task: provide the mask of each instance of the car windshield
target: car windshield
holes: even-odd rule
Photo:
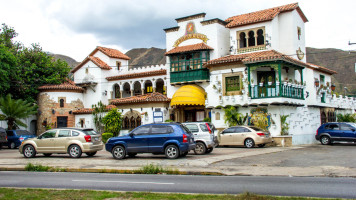
[[[83,132],[87,135],[97,135],[97,134],[94,130],[90,129],[89,130],[85,130],[81,131]]]
[[[265,131],[263,129],[256,127],[248,127],[256,131]]]

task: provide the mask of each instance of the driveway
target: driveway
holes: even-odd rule
[[[353,156],[356,155],[356,145],[352,144],[336,144],[328,146],[316,145],[286,147],[273,147],[246,149],[242,147],[216,148],[212,153],[204,155],[196,155],[189,153],[186,157],[173,160],[166,159],[164,155],[140,154],[133,158],[129,158],[122,160],[117,160],[113,159],[110,153],[103,150],[99,152],[93,157],[87,157],[84,153],[80,159],[73,159],[66,155],[53,155],[50,157],[45,157],[41,154],[31,159],[26,159],[17,150],[6,149],[0,150],[0,169],[22,169],[28,163],[72,169],[86,169],[97,170],[104,169],[127,170],[137,169],[148,164],[155,164],[163,167],[175,169],[188,172],[215,172],[230,175],[264,175],[297,176],[333,176],[356,177],[356,161]]]

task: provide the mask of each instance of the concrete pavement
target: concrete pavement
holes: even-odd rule
[[[308,145],[304,146],[282,147],[273,147],[246,149],[241,147],[227,148],[216,148],[211,154],[201,155],[188,154],[185,158],[181,158],[173,160],[166,159],[164,155],[139,154],[134,158],[129,158],[122,160],[117,160],[113,159],[110,153],[103,150],[93,157],[87,157],[84,153],[80,159],[73,159],[66,155],[53,155],[50,157],[45,157],[39,153],[35,158],[29,159],[24,158],[17,150],[6,149],[0,150],[0,170],[23,170],[28,163],[37,164],[54,167],[65,168],[71,171],[83,171],[100,172],[114,170],[112,171],[134,170],[146,165],[151,164],[159,165],[165,168],[177,169],[181,172],[189,174],[211,174],[234,175],[271,176],[325,176],[332,177],[336,176],[349,177],[356,177],[356,162],[344,163],[348,160],[338,162],[337,152],[343,152],[355,149],[356,154],[355,145],[334,145],[330,146],[314,145]],[[296,164],[284,165],[274,164],[284,162],[297,163],[301,162],[307,164],[301,165]],[[319,156],[323,162],[314,163],[309,161],[318,160]],[[320,155],[326,155],[330,157],[333,162],[329,162],[325,157]],[[336,156],[328,153],[323,154],[325,152],[336,152]]]

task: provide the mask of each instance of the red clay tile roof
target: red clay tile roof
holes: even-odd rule
[[[337,72],[324,67],[308,63],[305,63],[301,61],[295,59],[289,56],[283,54],[274,50],[269,50],[267,51],[262,51],[250,53],[241,54],[235,55],[231,55],[212,60],[208,61],[205,65],[208,67],[221,64],[230,63],[240,62],[245,64],[262,62],[267,61],[271,61],[280,60],[288,62],[293,64],[310,68],[330,74],[334,74],[337,73]]]
[[[314,70],[320,71],[331,75],[333,74],[337,74],[337,72],[335,71],[322,66],[317,65],[310,63],[306,63],[309,65],[315,68]]]
[[[93,110],[92,108],[80,108],[82,109],[75,110],[74,109],[73,114],[91,114]],[[108,111],[114,108],[116,108],[116,106],[114,105],[107,105],[106,107],[106,111]]]
[[[306,63],[302,62],[291,57],[283,54],[274,50],[269,50],[267,51],[262,51],[250,53],[241,54],[235,55],[231,55],[212,60],[208,61],[205,65],[210,66],[218,64],[230,63],[237,62],[241,62],[245,64],[252,63],[268,61],[271,61],[280,60],[299,65],[306,67],[310,66]]]
[[[241,26],[260,22],[269,21],[271,20],[279,14],[285,12],[292,11],[296,9],[299,15],[300,15],[304,22],[308,21],[306,17],[299,7],[298,3],[293,3],[291,4],[285,5],[254,12],[235,16],[229,18],[225,20],[228,24],[225,26],[228,28],[238,27]]]
[[[134,73],[121,75],[109,77],[105,78],[109,81],[119,80],[128,79],[144,77],[154,76],[161,75],[166,75],[166,69],[161,69],[159,70],[150,71],[144,72]]]
[[[156,93],[151,93],[143,95],[134,96],[123,98],[111,100],[110,104],[118,105],[125,104],[147,103],[158,102],[170,102],[171,99],[161,93],[155,92]]]
[[[99,46],[89,55],[92,56],[98,51],[100,51],[106,55],[111,58],[115,58],[127,60],[128,60],[132,59],[118,50],[110,48],[102,47]]]
[[[91,61],[96,65],[102,69],[107,70],[113,69],[110,66],[99,58],[98,57],[88,56],[88,57],[84,59],[81,63],[71,70],[71,73],[75,73],[78,70],[86,63],[89,61]]]
[[[83,92],[84,90],[83,88],[76,86],[74,82],[68,79],[63,83],[61,84],[51,85],[47,85],[41,86],[37,89],[41,91],[56,90],[61,90],[70,91]]]
[[[198,44],[188,45],[186,46],[176,47],[165,53],[165,55],[175,54],[178,53],[194,51],[199,50],[213,50],[213,48],[209,46],[204,43],[200,43]]]

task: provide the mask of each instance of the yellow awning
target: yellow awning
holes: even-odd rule
[[[206,92],[200,87],[196,85],[185,85],[178,89],[174,94],[171,100],[171,106],[184,105],[198,105],[205,106],[205,102]]]

